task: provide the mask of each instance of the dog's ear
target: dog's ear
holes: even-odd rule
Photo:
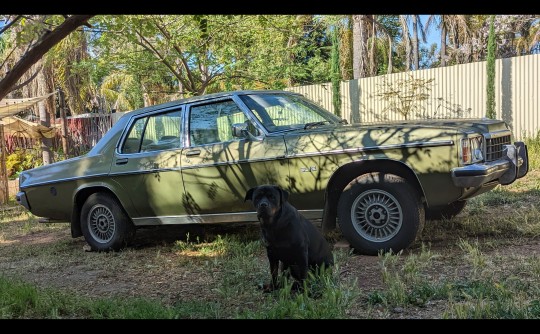
[[[281,205],[287,201],[289,196],[289,193],[285,190],[278,186],[273,186],[279,191],[280,195],[280,205]]]
[[[253,194],[256,188],[256,187],[249,189],[246,193],[244,200],[244,202],[248,200],[252,200]]]

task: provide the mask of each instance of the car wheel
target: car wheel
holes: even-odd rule
[[[403,178],[392,174],[370,173],[358,177],[346,187],[340,197],[338,205],[338,217],[341,230],[344,236],[358,253],[369,255],[377,255],[380,251],[385,252],[391,251],[397,252],[408,247],[416,238],[420,234],[425,222],[424,206],[421,202],[419,193]]]
[[[135,227],[119,203],[113,196],[103,193],[94,193],[88,197],[81,210],[81,226],[84,237],[87,242],[93,251],[116,251],[128,245],[135,235]]]
[[[466,199],[461,201],[456,201],[446,206],[441,207],[427,208],[425,209],[426,215],[426,219],[431,220],[450,219],[461,213],[467,204]]]

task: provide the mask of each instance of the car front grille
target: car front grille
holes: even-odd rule
[[[505,135],[498,137],[486,138],[485,157],[485,161],[489,162],[490,161],[498,160],[504,156],[504,145],[511,144],[511,135]]]

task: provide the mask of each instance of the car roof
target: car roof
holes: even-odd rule
[[[242,95],[259,94],[274,94],[278,93],[283,94],[293,94],[297,95],[298,93],[288,91],[278,90],[237,90],[235,91],[230,91],[208,94],[199,96],[195,96],[155,105],[133,110],[128,112],[129,116],[137,115],[139,114],[171,107],[178,105],[204,101],[209,100]]]

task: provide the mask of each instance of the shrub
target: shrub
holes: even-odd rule
[[[7,156],[6,163],[6,170],[8,177],[13,178],[18,176],[21,171],[37,167],[43,163],[41,158],[37,151],[32,149],[16,149],[15,151]]]

